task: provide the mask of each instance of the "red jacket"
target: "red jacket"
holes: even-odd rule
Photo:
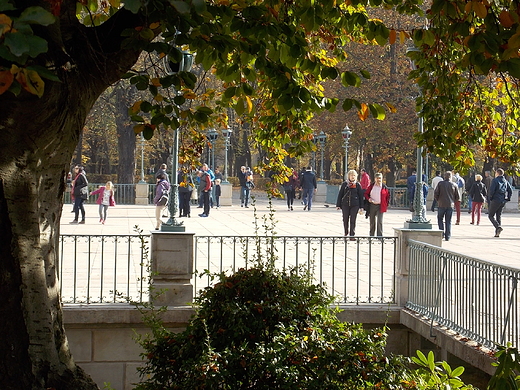
[[[385,212],[388,210],[388,206],[390,202],[390,193],[387,186],[384,184],[382,184],[381,193],[381,199],[380,210],[381,212]],[[364,196],[367,201],[370,199],[370,194],[372,189],[375,183],[371,183],[365,192]]]
[[[91,192],[90,195],[93,195],[98,194],[98,198],[97,198],[96,202],[98,205],[102,204],[103,196],[106,187],[102,186],[98,189],[96,190]],[[110,190],[109,205],[111,206],[115,206],[114,191],[112,190]]]

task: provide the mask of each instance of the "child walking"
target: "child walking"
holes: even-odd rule
[[[97,198],[96,202],[99,206],[99,214],[100,218],[99,223],[105,224],[106,219],[107,215],[107,211],[109,206],[115,206],[113,183],[110,181],[108,181],[105,186],[101,186],[96,190],[91,192],[90,195],[98,194],[98,198]]]
[[[217,210],[220,206],[221,186],[221,181],[220,179],[216,179],[214,183],[215,183],[214,193],[215,197],[216,204]]]

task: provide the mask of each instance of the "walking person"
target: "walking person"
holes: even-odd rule
[[[344,230],[345,236],[351,236],[350,240],[354,240],[357,215],[362,208],[364,203],[363,191],[360,184],[357,180],[357,172],[354,170],[350,170],[347,175],[347,180],[342,183],[338,195],[336,204],[337,210],[342,210]]]
[[[208,217],[210,209],[210,195],[212,183],[209,174],[203,170],[199,170],[197,174],[200,180],[199,185],[199,190],[201,195],[203,206],[203,213],[199,214],[199,217]]]
[[[299,186],[298,174],[296,170],[293,170],[292,174],[289,176],[288,181],[284,183],[284,189],[286,196],[288,211],[293,211],[293,203],[296,196],[296,190]]]
[[[114,187],[112,181],[107,181],[105,186],[101,186],[96,190],[91,192],[90,195],[98,195],[96,202],[99,206],[99,214],[100,218],[99,223],[105,224],[107,216],[107,211],[110,206],[115,206],[114,191]]]
[[[510,201],[512,194],[512,188],[509,182],[504,178],[504,171],[502,168],[498,168],[495,174],[495,178],[492,180],[489,191],[489,213],[488,217],[495,228],[495,237],[499,237],[503,229],[501,226],[501,215],[506,202]]]
[[[161,217],[163,210],[167,206],[169,198],[170,184],[166,179],[166,175],[163,173],[159,173],[156,177],[156,193],[153,202],[156,207],[155,213],[156,219],[156,230],[160,230],[159,229],[162,223]]]
[[[300,183],[301,188],[302,186],[302,198],[304,206],[303,210],[307,210],[310,211],[312,206],[312,200],[314,193],[317,189],[317,185],[316,176],[312,170],[312,167],[308,166],[305,171],[301,176]]]
[[[376,173],[374,177],[374,181],[367,189],[364,194],[365,199],[368,201],[369,207],[370,229],[370,236],[374,236],[376,232],[376,218],[377,220],[377,236],[383,236],[383,214],[387,211],[390,200],[390,192],[387,186],[382,181],[382,173]]]
[[[485,184],[482,181],[482,177],[479,173],[475,175],[475,180],[469,191],[469,196],[471,197],[472,201],[471,215],[472,219],[470,224],[475,224],[475,215],[476,217],[476,224],[479,225],[480,221],[482,207],[487,197],[487,192]]]
[[[434,192],[434,197],[438,204],[438,211],[437,217],[439,230],[443,231],[443,237],[447,242],[451,237],[451,222],[456,200],[460,200],[458,187],[452,180],[452,171],[447,171],[444,175],[444,180],[438,183]]]
[[[190,201],[192,197],[192,193],[194,190],[194,185],[192,181],[191,175],[190,175],[182,170],[180,170],[178,174],[178,181],[179,185],[178,189],[179,199],[179,218],[184,217],[190,217],[191,212],[191,208]]]
[[[221,189],[221,179],[216,178],[214,182],[214,188],[213,188],[216,206],[217,209],[220,208],[220,197],[222,192]]]
[[[457,186],[457,187],[459,194],[459,198],[456,202],[455,200],[456,220],[456,225],[460,225],[461,213],[461,206],[462,198],[465,186],[465,182],[463,178],[460,176],[458,172],[456,172],[452,178],[452,180]]]
[[[436,188],[436,187],[439,182],[443,180],[442,176],[441,175],[441,171],[437,170],[436,172],[436,176],[432,179],[431,186],[433,190],[434,192]],[[437,205],[437,203],[435,199],[433,199],[431,209],[432,212],[434,212]]]
[[[239,181],[241,188],[240,197],[241,203],[241,207],[245,207],[248,208],[248,204],[250,192],[250,186],[248,183],[248,176],[252,175],[252,173],[248,172],[248,171],[245,166],[241,166],[241,170],[238,174]]]
[[[72,186],[72,192],[71,192],[74,196],[74,206],[73,210],[75,214],[75,219],[69,223],[72,224],[85,224],[85,209],[83,205],[89,194],[88,189],[88,181],[83,167],[79,165],[74,166],[75,176]],[[82,220],[78,222],[78,218],[81,211]]]
[[[371,181],[370,176],[363,167],[360,171],[361,173],[360,184],[363,191],[365,193],[370,185],[371,185]]]

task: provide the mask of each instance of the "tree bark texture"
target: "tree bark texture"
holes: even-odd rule
[[[49,52],[34,61],[40,65],[54,65],[62,82],[46,82],[43,98],[23,92],[16,97],[9,92],[0,95],[0,235],[2,239],[0,249],[0,389],[35,390],[52,388],[58,390],[85,389],[97,389],[96,385],[75,363],[70,353],[62,321],[61,303],[57,276],[59,229],[65,184],[73,152],[78,142],[87,113],[99,95],[136,61],[138,53],[120,50],[119,31],[136,23],[136,16],[123,12],[101,27],[89,30],[78,23],[75,17],[75,1],[64,1],[60,21],[38,32],[49,41]],[[48,7],[46,3],[16,4],[21,8],[33,5]],[[106,39],[111,28],[111,40]]]

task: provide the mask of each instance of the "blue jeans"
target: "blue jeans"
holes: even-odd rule
[[[305,206],[306,205],[307,206],[307,210],[311,210],[313,193],[314,193],[314,188],[309,188],[311,189],[304,188],[303,191],[302,199]]]
[[[246,186],[242,186],[241,189],[240,199],[241,201],[241,205],[245,205],[247,208],[249,197],[250,191],[249,187]]]
[[[437,215],[439,229],[443,231],[444,233],[444,239],[449,240],[451,236],[451,221],[453,212],[453,208],[449,207],[450,208],[438,207],[438,217]]]

